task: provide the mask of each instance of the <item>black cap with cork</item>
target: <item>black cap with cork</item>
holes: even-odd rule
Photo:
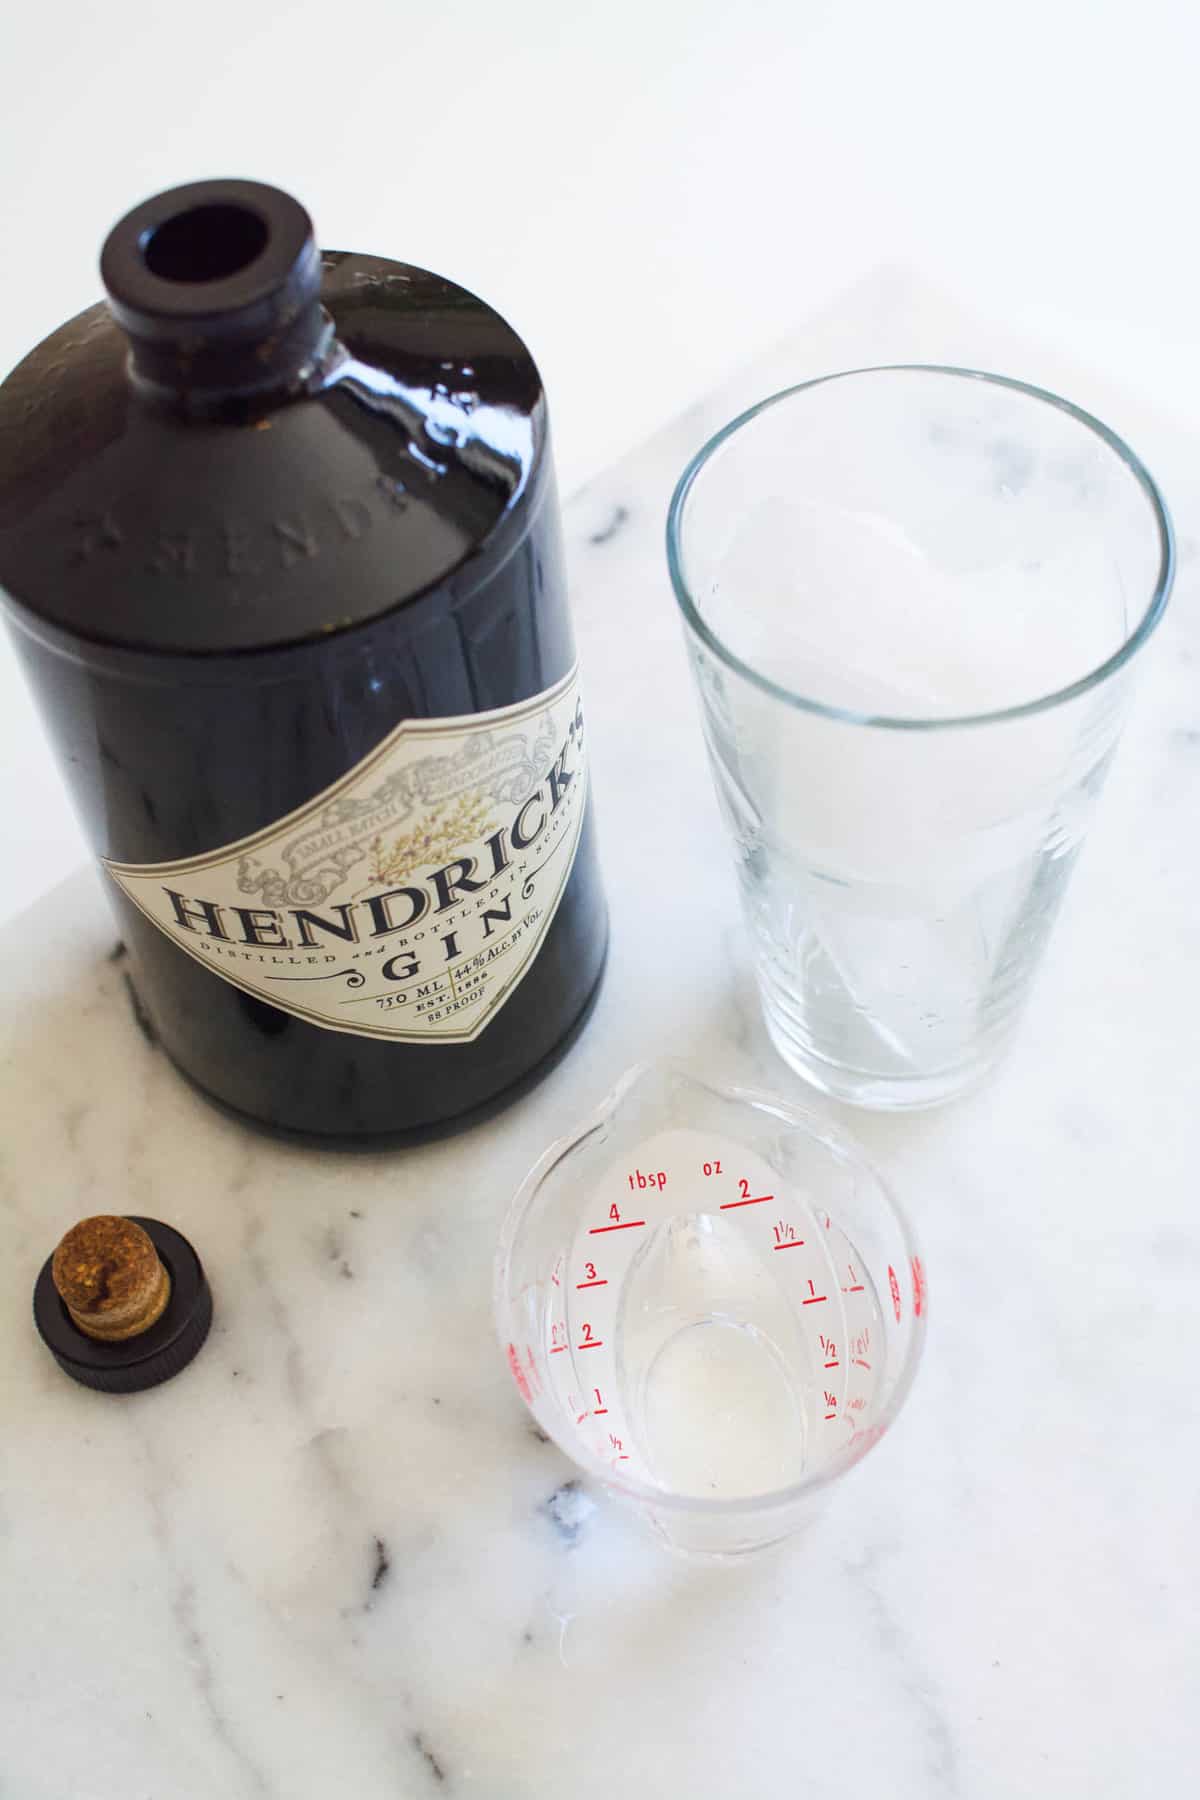
[[[34,1317],[40,1334],[63,1371],[83,1385],[108,1392],[131,1393],[157,1385],[176,1374],[191,1361],[206,1340],[212,1317],[212,1297],[200,1260],[190,1243],[172,1227],[153,1219],[100,1215],[82,1220],[67,1233],[40,1272],[34,1291]]]

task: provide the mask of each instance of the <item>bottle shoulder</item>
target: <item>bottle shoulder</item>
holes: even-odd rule
[[[494,310],[452,282],[414,267],[351,253],[326,252],[321,295],[333,329],[327,352],[299,391],[228,414],[190,415],[141,392],[129,379],[126,339],[103,304],[89,309],[49,336],[0,386],[0,586],[21,615],[87,640],[159,652],[209,654],[303,643],[366,622],[444,586],[474,588],[514,550],[539,506],[548,463],[546,404],[537,368],[521,339]]]

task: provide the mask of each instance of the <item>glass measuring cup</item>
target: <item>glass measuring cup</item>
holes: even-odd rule
[[[640,1508],[663,1537],[677,1548],[731,1555],[773,1544],[804,1521],[816,1496],[863,1457],[895,1417],[913,1378],[926,1324],[926,1281],[910,1230],[881,1179],[852,1141],[825,1120],[765,1094],[715,1088],[674,1064],[635,1067],[583,1127],[551,1147],[528,1176],[511,1206],[496,1257],[495,1306],[498,1330],[516,1386],[542,1429],[585,1471]]]

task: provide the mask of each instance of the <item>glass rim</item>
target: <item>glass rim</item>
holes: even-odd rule
[[[1043,713],[1079,697],[1117,673],[1145,643],[1160,621],[1171,592],[1175,569],[1175,537],[1165,497],[1144,463],[1120,436],[1089,412],[1051,391],[1013,377],[952,365],[896,362],[839,371],[789,386],[750,406],[712,435],[692,457],[676,484],[668,509],[666,531],[667,562],[675,595],[686,625],[727,668],[784,705],[841,723],[894,731],[929,732],[1006,722]],[[878,714],[826,703],[791,690],[742,660],[708,625],[692,596],[685,573],[683,547],[684,511],[698,479],[718,450],[732,437],[768,410],[813,388],[856,377],[896,373],[941,375],[1006,388],[1053,407],[1076,421],[1114,453],[1137,482],[1149,504],[1158,535],[1160,565],[1150,598],[1138,622],[1108,658],[1069,684],[1011,706],[957,715],[935,716]]]
[[[626,1096],[649,1075],[675,1075],[721,1099],[747,1103],[772,1114],[784,1125],[830,1145],[873,1181],[884,1210],[899,1232],[909,1272],[915,1259],[923,1266],[920,1243],[909,1216],[882,1170],[853,1136],[838,1122],[789,1098],[737,1083],[724,1084],[702,1076],[680,1058],[666,1057],[640,1061],[627,1069],[607,1096],[574,1130],[551,1143],[527,1174],[510,1203],[497,1242],[493,1265],[493,1323],[502,1352],[508,1348],[517,1305],[509,1279],[513,1257],[546,1178],[557,1164],[606,1124]],[[667,1489],[637,1477],[623,1475],[559,1429],[557,1416],[542,1415],[529,1399],[524,1403],[568,1460],[616,1494],[659,1513],[710,1518],[768,1515],[781,1511],[839,1480],[865,1459],[889,1431],[912,1390],[927,1336],[928,1290],[923,1288],[920,1312],[914,1309],[913,1328],[896,1379],[865,1444],[855,1447],[851,1440],[824,1466],[780,1487],[740,1496],[715,1498]]]

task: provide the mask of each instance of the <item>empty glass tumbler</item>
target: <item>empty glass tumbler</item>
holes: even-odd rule
[[[1132,451],[1100,422],[1063,400],[1014,380],[957,369],[913,366],[864,370],[812,382],[770,398],[729,425],[699,452],[680,480],[669,511],[667,556],[683,617],[719,800],[731,833],[768,1031],[787,1064],[823,1092],[881,1109],[932,1105],[970,1086],[996,1062],[1031,985],[1121,729],[1136,657],[1165,609],[1174,568],[1170,520],[1156,484]]]

